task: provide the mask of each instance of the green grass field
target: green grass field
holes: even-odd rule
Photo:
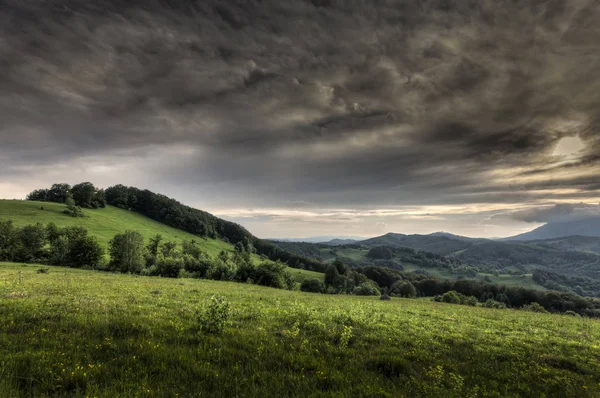
[[[285,291],[252,285],[192,279],[165,279],[50,267],[48,273],[36,273],[40,266],[0,263],[0,397],[45,397],[54,396],[97,397],[248,397],[329,396],[352,397],[525,397],[600,397],[600,321],[585,318],[453,305],[422,300],[396,299],[386,302],[375,297],[335,296]],[[199,319],[212,295],[224,295],[230,303],[230,321],[221,335],[201,331]]]

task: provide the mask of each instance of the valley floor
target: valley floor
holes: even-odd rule
[[[600,397],[600,321],[585,318],[453,305],[421,300],[397,299],[381,301],[376,297],[336,296],[287,291],[234,283],[187,279],[167,279],[111,274],[49,266],[47,273],[38,272],[43,266],[0,263],[0,397],[50,396],[135,397],[335,396],[414,397],[536,396]],[[230,304],[230,315],[223,333],[209,333],[200,329],[212,295],[223,295]]]

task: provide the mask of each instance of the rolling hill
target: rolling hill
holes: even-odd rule
[[[499,241],[461,237],[446,233],[436,233],[429,235],[409,235],[390,233],[384,235],[350,244],[333,247],[321,244],[301,243],[279,243],[285,250],[311,257],[328,264],[338,258],[352,266],[377,265],[399,270],[423,272],[436,276],[455,279],[468,278],[482,279],[489,282],[528,287],[547,287],[557,290],[570,291],[589,296],[600,296],[600,237],[573,236],[543,240],[529,241]]]
[[[60,203],[14,200],[0,200],[0,221],[12,220],[16,226],[21,226],[38,223],[46,224],[52,222],[61,227],[71,226],[75,225],[85,227],[91,235],[95,236],[104,248],[108,248],[108,242],[117,234],[122,233],[126,230],[134,230],[140,232],[144,237],[146,241],[157,234],[161,234],[165,241],[180,242],[184,240],[195,240],[203,250],[212,257],[216,257],[221,251],[233,252],[233,244],[221,240],[208,237],[200,237],[182,230],[168,226],[138,213],[108,205],[104,208],[84,210],[85,217],[71,217],[62,213],[66,206]],[[323,279],[322,273],[301,269],[291,269],[292,274],[299,283],[308,278]],[[261,262],[260,256],[252,254],[253,263]]]
[[[199,242],[203,250],[212,256],[217,256],[221,250],[232,252],[234,248],[231,244],[218,239],[206,238],[200,238],[195,235],[163,224],[135,212],[117,208],[109,205],[102,209],[84,209],[85,217],[77,218],[71,217],[62,213],[66,206],[60,203],[13,200],[0,200],[0,221],[11,220],[18,226],[39,223],[46,224],[53,221],[59,227],[76,225],[84,227],[95,236],[103,247],[108,247],[108,242],[117,234],[129,230],[134,230],[139,232],[147,239],[157,234],[161,234],[166,241],[180,242],[185,239],[193,239]]]

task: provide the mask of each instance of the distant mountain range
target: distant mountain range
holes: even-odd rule
[[[528,233],[499,240],[463,237],[445,232],[438,232],[427,235],[411,235],[392,233],[364,240],[338,239],[318,243],[302,242],[273,242],[285,250],[329,264],[337,258],[353,266],[359,266],[373,264],[392,268],[431,273],[448,277],[489,278],[494,274],[494,281],[502,283],[502,275],[513,277],[512,283],[523,285],[534,283],[555,290],[566,290],[589,296],[600,296],[600,217],[576,221],[549,223]]]
[[[313,236],[315,237],[297,238],[272,238],[267,240],[281,242],[297,242],[316,243],[320,243],[332,245],[350,244],[355,242],[364,240],[366,237],[354,236]]]

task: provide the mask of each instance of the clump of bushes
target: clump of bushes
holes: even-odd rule
[[[354,288],[353,293],[353,294],[363,296],[380,296],[381,294],[378,287],[376,283],[372,281],[366,281]]]
[[[478,302],[477,298],[473,296],[467,296],[461,293],[452,290],[447,292],[442,295],[436,295],[433,300],[437,302],[441,302],[464,305],[476,306]]]
[[[415,287],[411,282],[403,280],[398,280],[391,286],[390,290],[390,294],[393,296],[404,297],[409,298],[413,298],[417,296],[417,291]]]
[[[324,293],[326,289],[325,285],[321,280],[317,279],[306,279],[301,283],[300,288],[300,290],[304,292],[320,293]]]

